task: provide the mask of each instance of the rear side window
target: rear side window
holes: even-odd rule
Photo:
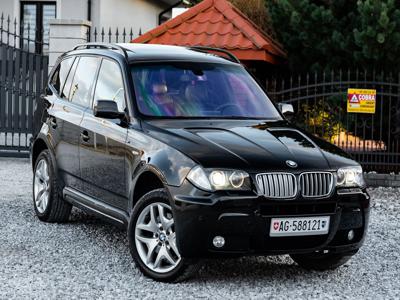
[[[94,79],[95,79],[96,73],[100,59],[96,57],[81,57],[78,64],[72,83],[69,100],[74,103],[80,105],[84,107],[89,107],[91,102]]]
[[[105,59],[103,59],[100,69],[95,92],[94,100],[112,100],[116,102],[118,106],[119,111],[124,111],[126,107],[125,97],[125,93],[122,74],[118,64],[116,62]]]
[[[71,88],[72,83],[74,76],[79,60],[79,58],[76,58],[73,64],[69,73],[66,81],[63,88],[60,96],[65,99],[68,99]]]
[[[53,75],[52,79],[51,80],[51,84],[58,94],[61,95],[61,93],[60,93],[63,88],[70,70],[72,64],[74,60],[74,57],[69,57],[61,61]]]

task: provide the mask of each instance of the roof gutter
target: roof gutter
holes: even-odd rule
[[[90,23],[91,22],[92,12],[92,0],[88,0],[87,5],[87,19]],[[91,27],[89,26],[87,34],[88,34],[87,39],[88,42],[92,41],[91,40]]]
[[[90,21],[91,21],[92,7],[92,0],[88,0],[87,9],[87,20]]]
[[[185,1],[181,0],[171,6],[167,8],[161,12],[159,13],[158,18],[158,25],[161,25],[161,20],[163,15],[168,12],[174,8],[178,6],[184,2]]]

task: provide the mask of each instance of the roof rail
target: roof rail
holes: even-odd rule
[[[203,53],[215,52],[224,54],[227,56],[223,56],[219,55],[221,57],[240,64],[240,60],[234,55],[230,52],[226,50],[219,48],[210,47],[204,46],[191,46],[187,48],[196,51],[205,52]]]
[[[128,59],[127,49],[124,48],[116,44],[108,43],[97,43],[93,42],[95,43],[90,43],[80,44],[74,47],[73,50],[86,49],[104,49],[115,50],[117,51],[125,57],[125,59]]]

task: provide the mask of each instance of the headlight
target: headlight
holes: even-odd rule
[[[212,189],[211,185],[206,174],[202,168],[198,166],[191,170],[187,176],[188,179],[195,185],[200,188],[208,191]]]
[[[250,178],[248,173],[242,171],[234,170],[224,170],[204,169],[199,166],[195,166],[189,173],[187,177],[189,181],[199,188],[205,190],[209,191],[222,190],[251,190]]]
[[[342,187],[364,187],[365,185],[362,169],[360,166],[356,166],[358,167],[347,167],[338,169],[337,174],[337,186]]]

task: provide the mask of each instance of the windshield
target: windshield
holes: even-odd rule
[[[177,62],[175,63],[168,63],[145,65],[132,65],[132,73],[138,107],[141,113],[148,116],[173,118],[180,117],[250,118],[281,119],[279,113],[263,91],[243,67],[224,64],[196,63]]]

